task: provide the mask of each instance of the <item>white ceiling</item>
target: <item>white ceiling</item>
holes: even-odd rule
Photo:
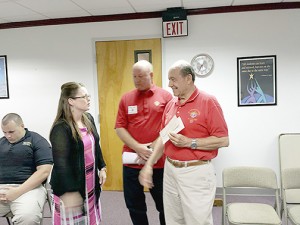
[[[164,11],[168,8],[178,7],[182,7],[186,9],[194,9],[215,7],[244,5],[261,4],[272,3],[295,2],[300,2],[300,0],[0,0],[0,23],[22,22],[27,21],[42,20],[62,18],[93,16],[108,15],[130,13],[138,13],[149,12]]]

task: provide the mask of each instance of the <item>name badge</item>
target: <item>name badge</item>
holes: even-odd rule
[[[128,114],[137,114],[138,110],[137,112],[137,105],[133,106],[128,106]]]

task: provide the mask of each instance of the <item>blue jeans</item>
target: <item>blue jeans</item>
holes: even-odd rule
[[[125,202],[130,214],[131,219],[134,225],[149,225],[148,220],[146,212],[147,212],[147,208],[145,200],[144,188],[139,182],[138,178],[140,169],[131,168],[129,167],[123,166],[123,185]],[[154,187],[150,189],[150,193],[155,203],[156,208],[159,213],[160,224],[165,225],[165,222],[163,206],[163,173],[164,169],[153,169],[153,179]]]

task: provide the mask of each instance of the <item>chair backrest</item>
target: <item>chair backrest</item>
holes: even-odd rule
[[[228,187],[246,187],[265,188],[274,189],[274,190],[278,189],[276,173],[271,169],[270,168],[258,167],[253,167],[241,166],[239,167],[235,167],[225,168],[223,171],[223,187],[227,188]]]
[[[282,183],[283,189],[287,190],[288,189],[300,189],[300,167],[296,168],[288,168],[283,170],[282,173]]]
[[[286,169],[291,168],[295,168],[300,167],[300,133],[285,133],[279,135],[279,152],[280,168],[281,182],[283,177],[283,171]],[[300,203],[300,190],[292,189],[290,189],[286,191],[286,201],[289,203]],[[282,186],[282,182],[281,183],[281,188],[283,188]]]
[[[300,203],[300,167],[296,167],[298,168],[288,168],[283,170],[281,176],[282,187],[285,192],[285,198],[287,197],[287,192],[291,190],[295,191],[294,192],[292,200],[292,202],[285,199],[288,204],[289,203]]]
[[[280,161],[280,165],[282,169],[289,168],[299,167],[300,151],[300,133],[285,133],[279,135],[279,147]]]

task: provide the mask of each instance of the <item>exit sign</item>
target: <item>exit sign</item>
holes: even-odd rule
[[[188,28],[187,20],[178,20],[176,21],[164,21],[163,24],[163,37],[174,37],[187,36],[188,34]]]

